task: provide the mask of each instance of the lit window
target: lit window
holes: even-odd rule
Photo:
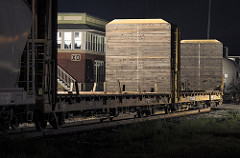
[[[81,49],[82,41],[81,42],[82,34],[81,32],[75,32],[75,37],[74,41],[75,39],[74,49]]]
[[[86,33],[86,50],[89,50],[99,52],[104,52],[105,37],[100,35],[90,33]]]
[[[71,41],[72,37],[72,33],[70,32],[64,32],[64,49],[71,49],[72,42]]]
[[[60,48],[61,50],[62,40],[61,32],[57,32],[57,46],[59,50]]]

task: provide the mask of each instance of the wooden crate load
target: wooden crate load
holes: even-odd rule
[[[164,93],[171,93],[171,24],[161,19],[125,19],[121,20],[114,20],[106,25],[106,87],[108,92],[114,92],[119,91],[119,82],[121,89],[125,86],[125,91],[144,92],[151,92],[152,90]]]
[[[201,90],[212,91],[218,89],[222,84],[222,70],[223,48],[223,44],[217,40],[182,40],[181,43],[181,62],[180,60],[181,65],[180,69],[181,83],[183,86],[185,90],[189,90],[196,91]]]

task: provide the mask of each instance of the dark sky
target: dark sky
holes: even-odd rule
[[[207,38],[208,4],[209,0],[59,0],[59,12],[84,12],[104,19],[110,21],[114,19],[133,18],[160,18],[175,24],[179,26],[181,30],[181,39],[203,39]],[[212,0],[211,15],[211,23],[210,38],[217,39],[222,42],[224,45],[229,47],[229,55],[240,55],[240,48],[239,50],[240,42],[240,0]]]

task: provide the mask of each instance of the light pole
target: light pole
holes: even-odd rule
[[[211,13],[211,0],[209,0],[209,5],[208,16],[208,20],[207,33],[207,39],[211,38],[210,37],[210,27]]]

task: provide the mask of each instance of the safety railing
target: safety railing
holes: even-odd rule
[[[65,84],[64,88],[68,90],[68,91],[72,91],[76,89],[75,84],[76,80],[64,70],[59,66],[57,66],[57,75],[59,80]]]

